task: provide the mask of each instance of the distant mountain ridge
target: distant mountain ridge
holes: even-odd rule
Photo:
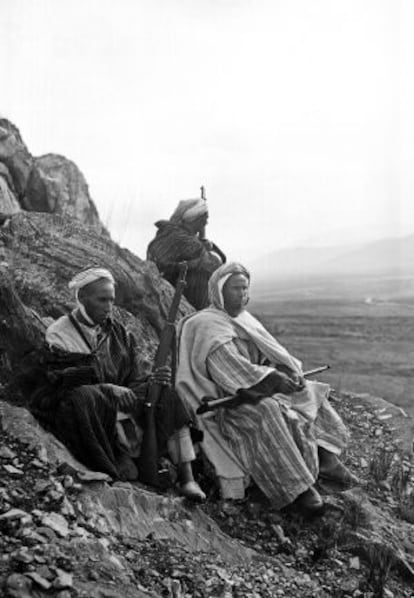
[[[328,247],[297,247],[290,249],[279,250],[266,255],[250,264],[257,281],[287,278],[339,275],[341,274],[349,276],[360,275],[414,275],[414,234],[399,238],[388,238],[363,244],[334,246]]]
[[[330,247],[300,247],[275,251],[250,264],[258,295],[265,293],[269,297],[278,295],[293,296],[325,297],[339,295],[353,296],[357,297],[372,296],[387,300],[397,300],[407,297],[414,298],[414,234],[408,236],[388,238],[362,244],[334,246]]]

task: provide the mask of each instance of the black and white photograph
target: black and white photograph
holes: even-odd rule
[[[414,2],[407,0],[0,0],[0,598],[411,598],[414,593]]]

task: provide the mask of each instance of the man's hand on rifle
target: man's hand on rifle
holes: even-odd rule
[[[299,386],[299,389],[303,389],[304,388],[306,384],[306,380],[304,376],[296,373],[293,373],[291,377],[292,377],[293,381]]]
[[[202,242],[206,250],[210,252],[211,251],[213,251],[214,247],[213,243],[207,239],[202,239]]]
[[[272,374],[272,378],[275,380],[277,392],[288,395],[298,391],[302,390],[303,386],[301,386],[299,382],[297,382],[290,377],[286,374],[282,372],[275,370]]]
[[[149,382],[158,384],[162,386],[171,386],[172,382],[172,375],[171,368],[166,365],[155,369],[149,377]]]

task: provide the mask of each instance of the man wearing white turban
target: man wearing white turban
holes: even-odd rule
[[[250,279],[250,273],[240,264],[230,263],[214,271],[209,283],[211,306],[180,321],[177,380],[176,387],[179,394],[196,410],[203,396],[221,397],[238,395],[240,400],[235,401],[231,407],[218,409],[199,418],[205,435],[201,447],[214,466],[221,485],[223,497],[241,499],[250,476],[277,509],[293,504],[308,511],[318,511],[324,504],[314,485],[318,476],[331,479],[349,486],[357,482],[357,478],[339,461],[338,456],[346,445],[348,434],[343,423],[328,401],[329,385],[313,381],[304,381],[301,363],[286,350],[246,309]]]
[[[145,422],[144,407],[150,383],[155,382],[167,388],[159,403],[156,414],[157,435],[159,454],[168,453],[178,466],[182,493],[193,499],[204,499],[204,494],[192,476],[191,461],[195,458],[189,426],[193,423],[189,411],[171,388],[171,369],[165,365],[150,373],[141,371],[137,359],[136,341],[121,323],[111,316],[115,297],[115,281],[110,271],[100,267],[91,267],[79,272],[68,284],[75,293],[77,306],[70,314],[63,316],[50,325],[46,332],[46,341],[51,350],[49,377],[53,385],[46,388],[39,388],[32,401],[32,409],[40,419],[46,419],[52,430],[72,451],[77,458],[92,469],[105,472],[116,479],[136,479],[139,473],[134,462],[139,455]],[[49,396],[46,410],[41,407],[45,405],[45,395]]]
[[[203,309],[208,303],[208,294],[207,289],[209,276],[226,260],[224,254],[212,243],[203,237],[201,233],[208,221],[208,209],[205,199],[198,198],[180,201],[177,207],[168,221],[162,219],[154,224],[158,230],[156,236],[150,243],[147,250],[147,259],[155,263],[163,277],[175,286],[178,274],[178,266],[180,262],[186,261],[188,265],[187,282],[184,292],[185,298],[197,309]]]

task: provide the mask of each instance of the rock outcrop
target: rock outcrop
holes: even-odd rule
[[[14,214],[21,209],[29,211],[54,213],[75,218],[88,225],[100,234],[109,235],[101,222],[96,208],[90,196],[87,184],[83,175],[74,163],[60,155],[50,154],[39,157],[33,157],[25,144],[19,131],[16,126],[6,119],[0,118],[0,214]]]

